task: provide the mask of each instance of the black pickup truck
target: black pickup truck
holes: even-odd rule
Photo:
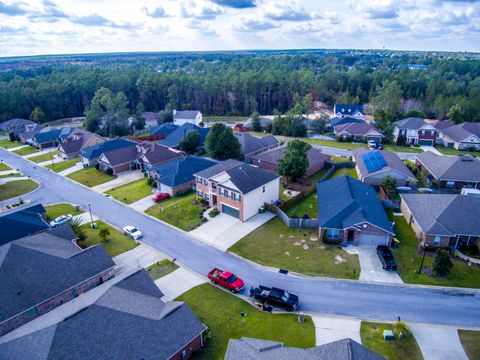
[[[260,285],[259,287],[250,289],[250,296],[254,299],[260,302],[265,306],[272,306],[284,308],[288,311],[294,311],[297,307],[299,303],[299,299],[297,295],[292,294],[285,290],[273,287],[271,288]]]
[[[395,261],[392,253],[388,246],[384,245],[378,245],[377,248],[377,254],[379,257],[382,264],[383,269],[389,271],[396,271],[397,269],[397,265]]]

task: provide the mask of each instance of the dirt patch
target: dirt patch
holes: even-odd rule
[[[305,244],[304,246],[303,244],[303,249],[306,250],[310,249],[309,248],[309,246]]]
[[[310,237],[310,241],[315,242],[319,240],[318,237],[312,236]]]
[[[345,259],[341,256],[337,254],[337,256],[336,254],[334,258],[334,262],[337,266],[338,265],[347,261],[346,259]]]

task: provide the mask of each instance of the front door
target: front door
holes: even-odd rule
[[[347,237],[347,241],[352,242],[353,242],[355,235],[355,230],[350,229],[349,231],[348,229]]]

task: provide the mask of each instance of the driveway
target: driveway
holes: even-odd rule
[[[214,246],[223,251],[225,251],[251,232],[273,218],[275,215],[269,212],[264,212],[266,213],[258,214],[243,223],[238,219],[228,215],[221,213],[201,226],[190,232],[191,235],[210,245]]]
[[[410,329],[415,337],[425,360],[435,360],[439,359],[446,360],[469,360],[460,341],[457,329],[452,327],[442,327],[418,325],[411,325]]]
[[[140,179],[144,177],[143,173],[139,171],[127,171],[117,175],[117,178],[102,184],[96,186],[91,188],[93,190],[97,192],[102,193],[111,189]]]
[[[359,278],[360,281],[385,283],[400,284],[404,284],[397,272],[387,271],[383,270],[381,262],[376,252],[376,246],[348,246],[345,250],[351,254],[358,254],[361,270]]]
[[[135,269],[146,268],[155,263],[162,260],[167,257],[165,255],[154,248],[146,244],[143,243],[133,249],[128,251],[113,258],[114,262],[122,269]]]
[[[150,207],[154,205],[155,204],[152,199],[154,195],[153,192],[152,194],[129,205],[129,207],[133,208],[133,209],[142,213]]]
[[[165,276],[155,281],[155,283],[164,295],[163,300],[166,301],[171,301],[192,288],[207,282],[204,278],[197,275],[181,267],[180,268]]]
[[[322,345],[328,343],[346,338],[350,338],[361,344],[360,330],[361,320],[335,317],[311,316],[315,327],[316,342],[316,346]]]

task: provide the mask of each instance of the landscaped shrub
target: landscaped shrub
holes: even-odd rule
[[[111,168],[107,168],[106,171],[107,175],[112,176],[113,174],[113,169]]]
[[[216,208],[214,208],[209,212],[209,216],[213,218],[214,217],[218,215],[219,213],[218,209]]]
[[[451,270],[453,268],[453,264],[451,261],[449,253],[445,250],[441,249],[437,249],[436,255],[433,262],[433,269],[436,275],[440,276],[444,276],[448,274]]]
[[[152,178],[148,178],[147,180],[147,184],[152,187],[155,187],[156,185],[156,183],[154,179]]]

